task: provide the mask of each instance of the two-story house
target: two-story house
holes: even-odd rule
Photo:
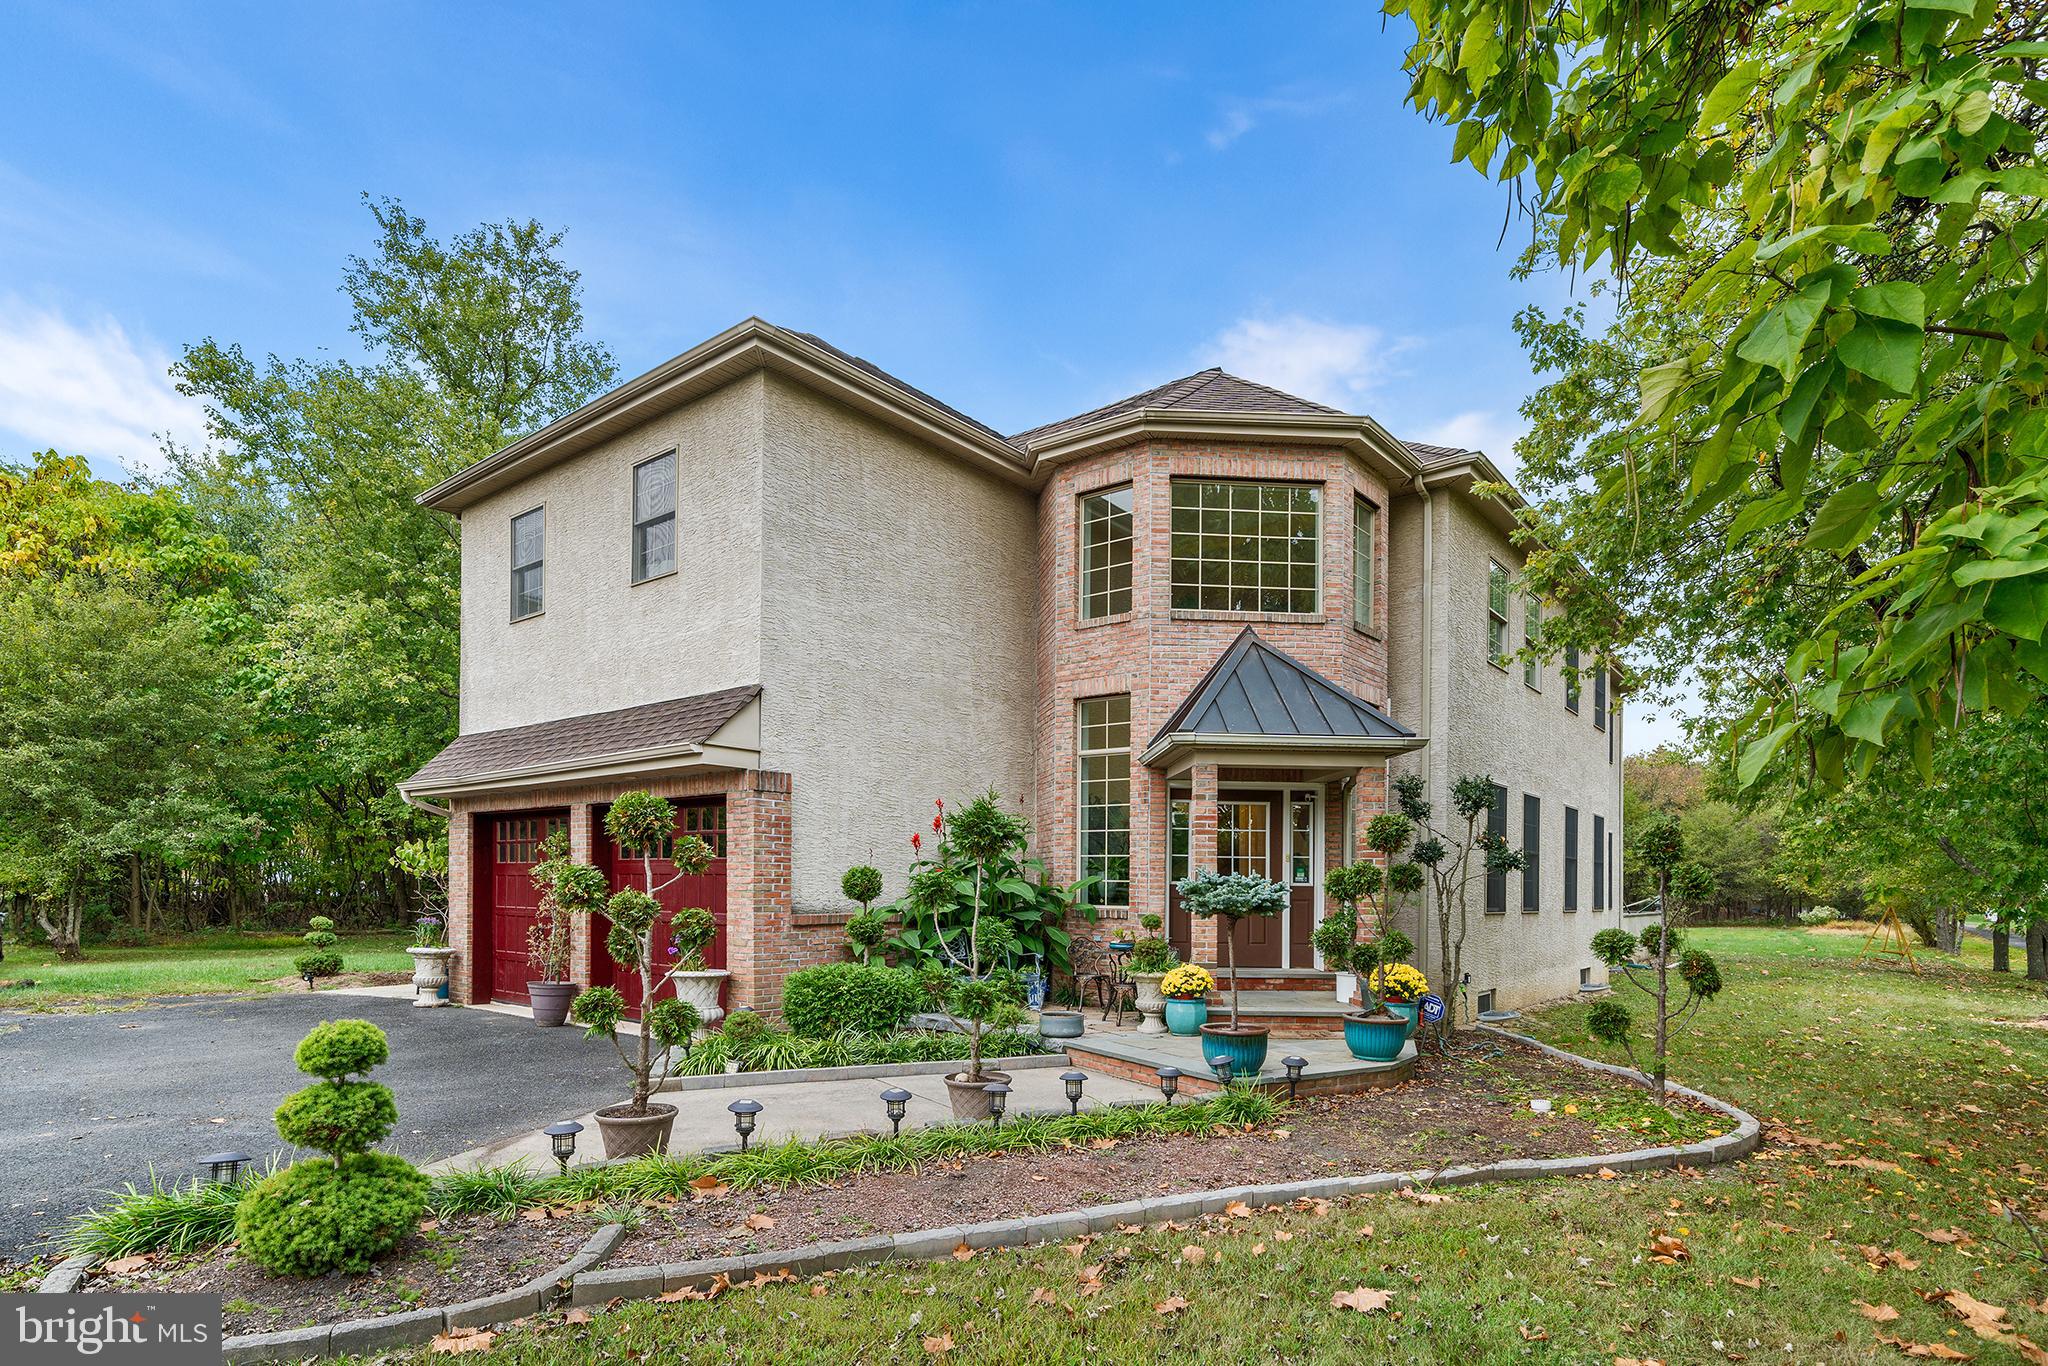
[[[1320,974],[1309,942],[1326,870],[1358,854],[1365,824],[1387,801],[1389,770],[1422,772],[1441,814],[1454,776],[1485,771],[1499,784],[1492,825],[1529,853],[1529,870],[1487,884],[1465,951],[1475,1009],[1555,997],[1601,976],[1586,943],[1619,915],[1620,714],[1604,671],[1512,659],[1541,616],[1518,592],[1510,510],[1471,489],[1501,476],[1481,453],[1401,442],[1374,422],[1211,369],[1084,414],[1008,437],[815,337],[749,319],[425,491],[420,502],[460,518],[463,568],[460,736],[403,786],[409,799],[449,813],[457,1000],[524,1002],[535,846],[564,827],[578,856],[612,867],[601,815],[619,791],[644,787],[677,801],[680,828],[709,839],[721,858],[664,899],[713,909],[722,926],[708,959],[731,972],[727,1003],[773,1010],[790,969],[836,957],[849,910],[838,885],[849,864],[881,867],[893,897],[935,805],[992,789],[1032,819],[1035,852],[1062,878],[1094,875],[1098,920],[1069,927],[1098,941],[1130,936],[1137,914],[1161,911],[1183,956],[1217,962],[1216,927],[1179,916],[1169,884],[1197,867],[1256,872],[1289,884],[1292,906],[1279,922],[1240,929],[1236,958],[1275,986],[1314,986]],[[576,980],[608,981],[600,923],[577,935]]]

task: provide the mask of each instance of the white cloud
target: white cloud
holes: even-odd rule
[[[15,456],[49,448],[114,461],[133,471],[158,471],[164,466],[160,435],[195,442],[204,435],[204,413],[199,403],[177,393],[167,374],[171,356],[149,339],[132,337],[115,319],[105,316],[82,326],[53,311],[33,307],[14,297],[0,297],[0,425]]]
[[[1527,424],[1516,414],[1504,414],[1491,410],[1468,410],[1420,431],[1402,433],[1408,440],[1480,451],[1491,457],[1498,466],[1512,477],[1516,464],[1513,451],[1513,443],[1527,432]]]
[[[1212,340],[1201,353],[1203,364],[1218,365],[1232,373],[1337,407],[1356,411],[1359,402],[1387,375],[1391,358],[1405,348],[1405,342],[1389,341],[1378,329],[1368,325],[1331,323],[1295,314],[1278,317],[1241,319]]]
[[[1205,135],[1210,148],[1219,152],[1227,149],[1269,117],[1312,118],[1350,104],[1353,98],[1350,92],[1309,92],[1289,90],[1262,97],[1228,97],[1220,102],[1217,121]]]

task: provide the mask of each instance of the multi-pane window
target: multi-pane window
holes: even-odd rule
[[[1487,646],[1489,662],[1505,670],[1507,664],[1509,620],[1509,573],[1499,563],[1489,562],[1487,621]]]
[[[1240,873],[1270,878],[1271,851],[1270,836],[1270,804],[1264,801],[1220,803],[1218,809],[1218,840],[1217,863],[1218,871],[1225,874]]]
[[[510,525],[511,537],[511,619],[515,621],[539,614],[543,609],[544,547],[544,509],[537,508],[513,518]]]
[[[1133,554],[1133,489],[1128,485],[1085,495],[1080,504],[1081,615],[1085,621],[1131,612],[1133,604],[1132,576]]]
[[[1169,828],[1169,880],[1177,882],[1191,875],[1191,802],[1184,798],[1176,798],[1170,801]]]
[[[638,464],[633,471],[632,579],[635,584],[676,570],[676,454],[670,452]]]
[[[1565,705],[1568,712],[1575,714],[1579,713],[1581,692],[1579,673],[1580,656],[1576,645],[1566,648],[1564,659],[1565,663]]]
[[[1281,613],[1318,612],[1320,545],[1320,488],[1310,485],[1174,480],[1171,489],[1171,600],[1173,609]]]
[[[1522,910],[1526,913],[1534,913],[1540,909],[1541,828],[1541,809],[1540,798],[1532,794],[1524,794],[1522,805],[1522,850],[1524,857],[1522,876]]]
[[[1608,674],[1604,665],[1596,669],[1594,676],[1593,724],[1596,728],[1605,731],[1607,724]]]
[[[1487,829],[1490,842],[1504,841],[1507,824],[1507,791],[1502,785],[1492,784],[1491,799],[1487,817]],[[1506,909],[1506,871],[1487,873],[1485,911],[1490,914],[1504,914]]]
[[[1352,571],[1354,624],[1361,629],[1370,630],[1374,628],[1375,555],[1378,509],[1362,497],[1355,497],[1354,504]]]
[[[1580,812],[1575,808],[1567,805],[1564,809],[1563,890],[1563,909],[1568,912],[1578,910]]]
[[[500,818],[495,824],[493,853],[498,864],[532,864],[540,861],[544,839],[566,829],[566,818],[560,816]]]
[[[1129,905],[1130,797],[1130,699],[1127,694],[1082,700],[1078,707],[1080,776],[1080,876],[1097,878],[1084,894],[1095,906],[1122,907]]]
[[[1531,652],[1523,667],[1525,685],[1532,689],[1540,689],[1541,671],[1540,662],[1534,652],[1540,641],[1542,629],[1542,609],[1540,601],[1532,596],[1524,600],[1525,622],[1525,645]]]
[[[1313,833],[1315,805],[1313,795],[1305,792],[1294,792],[1290,802],[1289,831],[1289,882],[1294,885],[1309,885],[1313,879]]]
[[[1597,911],[1607,907],[1606,889],[1604,882],[1606,833],[1604,816],[1596,814],[1593,819],[1592,842],[1593,865],[1592,872],[1592,908]]]

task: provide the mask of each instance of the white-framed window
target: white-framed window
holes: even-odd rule
[[[1171,606],[1177,610],[1313,614],[1319,610],[1320,542],[1320,486],[1304,484],[1178,479],[1171,484]]]
[[[1488,575],[1487,626],[1487,652],[1489,661],[1496,667],[1505,670],[1507,666],[1509,626],[1509,571],[1499,563],[1490,561]]]
[[[544,609],[545,508],[535,508],[510,519],[510,619],[515,622],[541,613]]]
[[[1374,607],[1377,527],[1378,509],[1362,496],[1355,496],[1352,559],[1353,605],[1353,621],[1358,628],[1370,631],[1374,626]]]
[[[676,571],[677,563],[676,528],[676,454],[668,452],[637,464],[633,470],[632,583],[638,583]]]
[[[1533,652],[1524,661],[1523,670],[1525,684],[1529,689],[1541,691],[1541,666],[1538,657],[1533,653],[1540,642],[1542,630],[1542,606],[1539,600],[1532,596],[1524,599],[1525,646]]]
[[[1218,807],[1218,835],[1217,868],[1223,874],[1245,874],[1271,878],[1271,803],[1264,801],[1246,802],[1219,802]]]
[[[1291,794],[1289,802],[1289,884],[1299,886],[1311,885],[1313,881],[1314,857],[1315,796],[1312,792],[1298,790]]]
[[[1101,907],[1127,907],[1130,902],[1130,697],[1126,694],[1080,700],[1078,707],[1080,875],[1099,879],[1083,893],[1089,904]]]
[[[1169,804],[1169,882],[1177,882],[1191,876],[1191,801],[1184,797],[1174,797]]]
[[[1083,495],[1080,502],[1079,550],[1080,560],[1079,588],[1082,620],[1094,620],[1130,612],[1133,605],[1133,488],[1128,484]]]

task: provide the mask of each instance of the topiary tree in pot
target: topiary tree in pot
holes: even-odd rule
[[[277,1131],[287,1143],[328,1155],[292,1164],[248,1188],[236,1207],[236,1234],[241,1250],[272,1275],[311,1277],[335,1271],[360,1272],[415,1232],[429,1197],[430,1181],[403,1158],[370,1150],[394,1128],[398,1110],[388,1087],[358,1078],[389,1058],[385,1034],[369,1021],[346,1019],[319,1024],[302,1039],[293,1058],[300,1071],[323,1079],[287,1098],[274,1113]]]
[[[572,929],[576,916],[589,916],[603,909],[610,895],[610,881],[599,867],[572,859],[567,831],[557,831],[541,842],[541,857],[530,874],[540,900],[535,920],[528,930],[528,960],[535,977],[527,983],[530,1005],[536,1025],[546,1027],[563,1026],[578,988],[571,978]]]
[[[315,915],[308,920],[308,928],[301,938],[308,947],[293,959],[294,972],[301,977],[309,980],[337,975],[343,971],[343,959],[337,948],[338,938],[334,931],[335,921],[323,915]]]
[[[1238,921],[1250,917],[1278,916],[1287,906],[1288,892],[1283,884],[1251,874],[1222,874],[1213,869],[1202,869],[1175,884],[1184,911],[1201,919],[1220,919],[1227,971],[1230,978],[1230,1020],[1228,1024],[1204,1023],[1200,1028],[1205,1058],[1230,1057],[1234,1076],[1255,1077],[1263,1066],[1270,1031],[1264,1026],[1248,1026],[1241,1023],[1239,984],[1235,965],[1234,934]]]
[[[641,1028],[630,1054],[619,1038],[619,1028],[629,1011],[626,997],[614,987],[594,987],[576,996],[571,1015],[593,1035],[608,1038],[635,1079],[629,1103],[596,1112],[608,1158],[665,1151],[676,1108],[651,1101],[655,1086],[672,1073],[671,1059],[703,1022],[696,1008],[684,1000],[656,998],[658,977],[653,939],[662,911],[656,895],[668,882],[656,883],[652,859],[674,831],[674,810],[667,801],[641,790],[620,795],[606,814],[605,828],[622,850],[639,853],[644,888],[624,888],[612,895],[605,909],[611,925],[605,939],[606,954],[635,977]],[[714,860],[711,848],[695,836],[674,837],[670,858],[676,878],[702,872]],[[676,916],[677,949],[692,941],[698,953],[715,935],[715,920],[702,911]]]
[[[957,1120],[976,1121],[990,1118],[991,1106],[985,1087],[992,1082],[1010,1083],[1009,1073],[983,1067],[985,1041],[994,1032],[1018,1028],[1025,1020],[1023,984],[1018,974],[1009,967],[997,967],[983,976],[967,976],[936,963],[923,970],[918,980],[935,1008],[943,1014],[955,1029],[968,1035],[970,1052],[966,1070],[946,1077],[952,1109]]]

